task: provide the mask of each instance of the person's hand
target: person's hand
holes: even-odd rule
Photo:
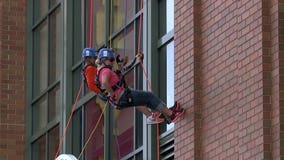
[[[143,52],[139,50],[137,53],[136,57],[140,59],[142,61],[144,57],[144,56]]]
[[[105,89],[103,92],[102,90],[102,94],[104,97],[108,97],[109,95],[109,94]]]

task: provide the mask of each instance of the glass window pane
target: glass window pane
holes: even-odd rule
[[[56,153],[59,141],[59,127],[58,125],[52,129],[49,133],[48,140],[48,152],[49,150],[48,155],[49,153],[48,158],[48,159],[52,160],[54,157]]]
[[[112,0],[113,10],[112,15],[113,13],[113,27],[112,29],[113,33],[119,30],[125,23],[126,7],[126,1],[124,0]]]
[[[135,48],[134,41],[135,43],[134,36],[134,26],[132,25],[126,29],[119,35],[113,40],[113,48],[115,49],[116,53],[122,56],[122,57],[126,56],[130,57],[129,58],[130,61],[135,55],[136,54],[135,51],[134,46]]]
[[[81,146],[83,145],[82,140],[83,139],[78,137],[83,137],[82,134],[82,126],[83,128],[82,123],[83,125],[82,118],[82,108],[79,108],[81,109],[75,111],[73,115],[72,122],[72,150],[73,156],[74,154],[77,158],[78,157],[81,151]]]
[[[62,65],[63,45],[63,36],[62,30],[63,26],[62,21],[62,13],[60,7],[56,10],[56,11],[51,14],[50,19],[50,60],[49,79],[49,83],[53,83],[55,81],[59,79],[62,69]]]
[[[106,25],[105,27],[106,20],[105,22],[106,17],[105,12],[106,7],[105,4],[105,0],[101,0],[99,1],[94,1],[93,8],[94,8],[93,13],[93,33],[92,37],[93,39],[93,45],[91,46],[96,46],[100,45],[105,42],[106,30]],[[86,38],[88,39],[87,41],[89,42],[89,32],[87,32],[86,35],[87,35]],[[89,21],[88,19],[87,21]],[[89,44],[88,42],[87,44]]]
[[[159,0],[159,6],[158,10],[159,18],[159,35],[158,33],[159,37],[165,36],[164,35],[174,29],[174,0]]]
[[[47,122],[47,99],[46,97],[48,96],[45,96],[38,101],[40,102],[37,102],[33,107],[32,116],[33,128],[32,126],[33,130],[33,134],[34,133],[46,126]]]
[[[173,41],[167,45],[167,62],[166,60],[167,66],[167,97],[167,106],[173,106],[175,101],[174,98],[174,43]],[[172,123],[168,125],[167,126],[167,130],[173,128],[173,123]]]
[[[166,17],[167,26],[166,24],[167,28],[167,32],[171,31],[174,27],[174,0],[167,0],[166,5],[166,16],[167,18]]]
[[[86,118],[85,123],[86,121],[85,127],[86,125],[85,132],[85,139],[87,140],[98,122],[99,122],[99,123],[90,141],[89,142],[87,147],[85,151],[85,158],[90,160],[93,159],[95,160],[104,159],[104,135],[103,130],[104,118],[102,117],[100,121],[98,121],[105,106],[105,104],[98,98],[93,98],[93,99],[89,101],[86,105],[86,111],[85,109]]]
[[[49,105],[48,110],[49,108],[48,117],[49,115],[48,120],[50,121],[54,120],[56,117],[56,115],[58,115],[60,107],[61,92],[60,91],[59,85],[58,84],[55,88],[50,91],[49,96]]]
[[[41,137],[32,144],[32,160],[45,160],[46,158],[46,140],[45,136],[43,136]]]
[[[51,8],[61,0],[49,0],[50,5],[50,9]]]
[[[114,157],[118,159],[119,159],[125,156],[133,151],[134,147],[134,108],[129,108],[121,111],[115,111],[115,117],[114,138]],[[130,61],[134,58],[135,54],[134,43],[134,25],[131,25],[130,27],[123,31],[120,35],[115,38],[113,42],[113,46],[115,49],[117,54],[121,55],[122,58],[126,56],[128,56]],[[132,71],[128,73],[128,74],[125,78],[125,79],[127,83],[130,87],[134,87],[134,72]]]
[[[47,88],[47,84],[48,74],[47,76],[48,70],[48,30],[47,23],[46,21],[35,31],[34,44],[34,59],[35,59],[33,68],[35,73],[34,81],[34,92],[36,96],[38,94]]]
[[[79,0],[73,0],[73,7],[74,7],[72,15],[74,21],[73,26],[73,34],[74,38],[72,39],[74,43],[73,42],[72,50],[73,54],[72,59],[72,64],[74,65],[78,63],[82,60],[81,58],[82,46],[83,42],[82,35],[82,22],[81,3],[83,3]]]
[[[80,88],[81,83],[82,83],[81,68],[77,68],[72,74],[72,98],[73,102],[71,103],[74,103]],[[83,95],[82,91],[81,94],[82,95]]]
[[[135,142],[135,147],[136,149],[142,146],[143,144],[143,113],[138,111],[137,109],[135,112],[135,131],[136,133],[135,138],[136,144]]]
[[[114,157],[117,159],[119,159],[125,156],[133,151],[134,147],[134,108],[129,108],[118,111],[120,110],[115,110],[115,117],[114,136]]]
[[[48,1],[46,0],[35,0],[34,3],[34,19],[35,17],[34,22],[35,22],[39,20],[39,18],[41,18],[45,15],[47,14],[48,8]]]
[[[135,3],[134,5],[135,1],[133,0],[125,0],[126,6],[125,14],[126,18],[126,23],[127,23],[132,19],[135,14],[135,8],[134,7]]]
[[[173,41],[168,44],[160,49],[159,56],[159,82],[160,80],[159,89],[159,97],[167,103],[167,106],[173,106],[174,104],[174,59],[174,43]],[[167,130],[173,128],[173,123],[169,125],[167,125]],[[166,78],[166,82],[165,80]]]

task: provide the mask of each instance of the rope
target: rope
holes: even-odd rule
[[[54,159],[56,159],[60,151],[61,146],[63,142],[63,141],[65,138],[67,131],[67,130],[69,126],[75,110],[78,102],[79,97],[82,91],[82,89],[84,85],[84,82],[83,79],[79,90],[74,104],[72,108],[72,110],[68,119],[67,125],[66,126],[64,130],[64,132],[60,140],[60,142],[57,149]]]
[[[72,105],[72,109],[68,119],[68,121],[64,130],[63,134],[60,139],[60,141],[58,145],[57,150],[55,155],[54,160],[58,157],[63,141],[65,138],[67,133],[67,129],[68,129],[73,116],[75,110],[79,99],[79,97],[81,94],[84,84],[84,80],[82,80],[79,90],[77,94],[75,102],[73,106]],[[89,10],[90,14],[89,18],[90,23],[89,28],[89,46],[92,47],[92,35],[93,31],[92,33],[93,25],[93,0],[91,0],[89,6],[90,6]]]
[[[92,32],[93,28],[93,0],[90,0],[90,5],[89,10],[90,14],[89,19],[90,23],[89,21],[89,46],[92,47],[92,44],[93,40],[92,42],[93,30]]]
[[[109,31],[110,33],[109,38],[110,44],[110,48],[112,48],[112,18],[113,20],[112,16],[114,16],[112,14],[113,10],[112,12],[113,8],[113,2],[114,1],[110,0],[111,4],[110,2],[110,27]]]
[[[91,139],[97,128],[99,123],[100,122],[103,115],[105,111],[108,104],[108,101],[107,101],[101,114],[97,122],[90,135],[89,136],[89,137],[85,143],[78,157],[78,160],[80,159],[83,153]]]
[[[139,26],[138,39],[138,52],[140,52],[141,38],[141,30],[142,26],[143,12],[143,0],[140,0],[140,22]],[[156,124],[157,135],[156,139],[157,147],[157,160],[160,160],[160,143],[159,138],[160,140],[159,135],[159,124]],[[152,92],[152,87],[147,73],[144,65],[141,59],[140,58],[140,63],[142,67],[143,73],[145,77],[148,84],[148,86],[151,92]]]

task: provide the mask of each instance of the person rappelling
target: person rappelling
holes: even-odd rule
[[[122,78],[124,78],[123,71],[124,73],[127,69],[124,68],[132,68],[127,66],[122,69],[119,74],[112,70],[114,64],[115,58],[114,52],[110,49],[106,48],[99,49],[98,58],[98,63],[99,65],[97,73],[97,81],[98,87],[108,93],[108,98],[109,102],[119,110],[124,109],[130,107],[135,107],[144,114],[147,118],[147,124],[155,124],[163,122],[166,120],[168,124],[169,123],[175,122],[182,116],[185,111],[184,109],[180,107],[179,103],[176,102],[174,106],[167,108],[165,103],[162,101],[155,95],[151,92],[132,89],[134,88],[129,88],[125,82]],[[142,59],[143,55],[140,51],[136,56],[135,59]]]

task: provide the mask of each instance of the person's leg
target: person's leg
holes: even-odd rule
[[[151,112],[146,106],[136,106],[135,108],[139,110],[141,112],[147,117],[151,116],[152,113]]]

